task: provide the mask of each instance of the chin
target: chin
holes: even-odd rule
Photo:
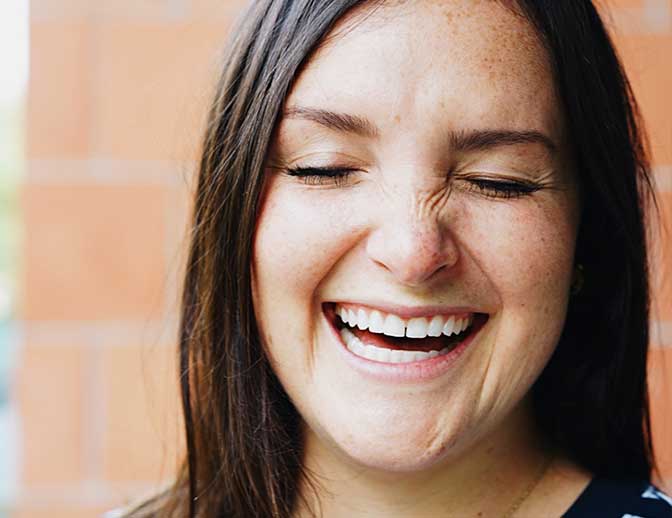
[[[374,424],[369,421],[367,425],[354,423],[363,423],[353,416],[353,421],[331,428],[337,432],[323,435],[322,442],[334,450],[340,456],[344,456],[345,460],[362,468],[393,473],[408,473],[428,470],[452,456],[460,448],[459,431],[454,427],[433,425],[427,421],[423,422],[416,419],[410,419],[406,422],[407,426],[392,423],[388,422]]]
[[[446,459],[448,447],[443,445],[412,444],[392,446],[373,440],[371,441],[362,441],[364,444],[355,444],[343,445],[344,453],[354,462],[362,467],[377,471],[391,473],[412,473],[429,470]]]

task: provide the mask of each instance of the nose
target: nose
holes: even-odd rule
[[[366,252],[370,259],[390,272],[402,284],[413,287],[424,286],[442,273],[447,273],[459,260],[459,250],[454,237],[434,215],[425,214],[424,217],[392,218],[378,228],[369,235],[366,246]]]

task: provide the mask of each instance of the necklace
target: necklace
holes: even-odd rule
[[[551,455],[545,460],[536,476],[506,512],[502,518],[511,518],[530,495],[546,473],[552,462],[553,456]]]

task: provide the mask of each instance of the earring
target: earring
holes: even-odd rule
[[[574,271],[573,279],[571,285],[571,294],[575,296],[579,294],[582,290],[584,285],[584,266],[580,263],[575,266]]]

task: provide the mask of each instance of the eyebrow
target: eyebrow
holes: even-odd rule
[[[374,139],[379,136],[379,131],[377,127],[367,119],[363,117],[314,108],[300,107],[295,106],[287,109],[284,113],[284,117],[311,121],[333,130],[351,133]]]
[[[526,144],[541,144],[552,154],[557,153],[557,146],[550,137],[536,130],[501,130],[497,129],[493,130],[464,130],[450,133],[449,138],[453,150],[465,152],[486,150],[498,147]]]
[[[529,144],[541,144],[552,154],[557,153],[557,147],[553,140],[542,132],[531,130],[486,129],[482,130],[471,130],[449,131],[448,140],[452,150],[463,152],[488,150],[499,147]],[[364,117],[331,111],[317,108],[293,106],[288,108],[282,115],[287,118],[312,121],[329,129],[341,132],[351,133],[374,139],[378,137],[380,133],[376,125]]]

